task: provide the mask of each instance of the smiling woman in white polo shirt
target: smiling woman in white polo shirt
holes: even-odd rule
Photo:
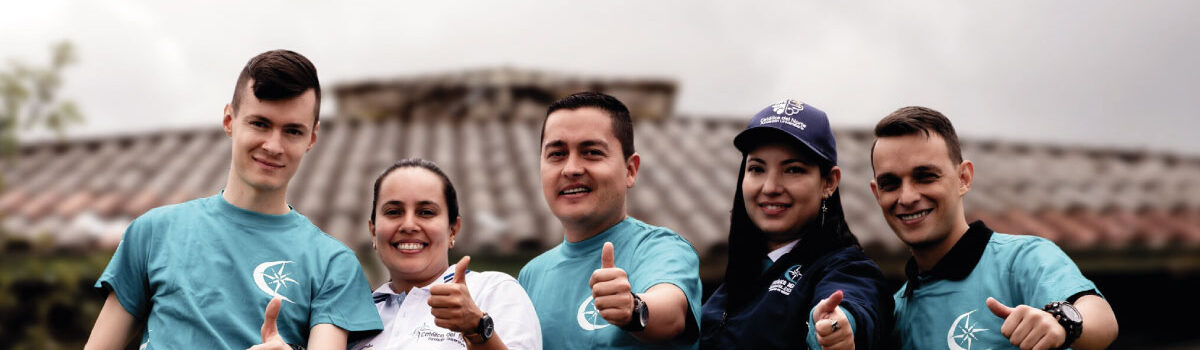
[[[405,159],[396,163],[383,172],[375,182],[371,219],[369,223],[373,246],[390,274],[391,280],[375,290],[374,298],[385,328],[377,337],[360,341],[350,348],[357,350],[433,349],[541,349],[541,330],[535,311],[526,293],[513,277],[500,272],[479,272],[466,270],[470,257],[465,257],[452,267],[448,262],[448,250],[453,247],[461,226],[455,189],[448,178],[434,163],[420,159]]]

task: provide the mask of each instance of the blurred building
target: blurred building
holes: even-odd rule
[[[540,124],[549,103],[576,91],[592,90],[610,93],[628,104],[635,118],[636,148],[643,158],[639,179],[629,198],[630,214],[650,223],[670,227],[689,240],[700,253],[707,281],[719,277],[724,258],[729,212],[741,156],[730,143],[753,111],[743,116],[677,116],[672,110],[677,86],[671,80],[596,78],[503,68],[353,83],[326,90],[337,99],[338,114],[323,117],[317,145],[307,157],[290,186],[289,202],[320,227],[354,249],[369,249],[368,219],[372,184],[376,175],[397,159],[422,156],[441,165],[459,189],[465,228],[454,253],[531,256],[562,241],[561,228],[543,201],[538,170]],[[1089,274],[1200,269],[1200,158],[1164,153],[985,140],[963,139],[964,156],[976,163],[976,184],[965,199],[969,219],[980,218],[999,232],[1040,235],[1061,244]],[[0,169],[5,185],[0,195],[0,217],[8,239],[44,242],[65,250],[113,249],[129,221],[151,208],[217,193],[226,180],[230,156],[228,139],[215,124],[203,128],[24,144],[16,160]],[[843,178],[843,202],[852,228],[871,256],[877,259],[891,278],[899,278],[908,251],[889,229],[869,189],[871,130],[839,127],[834,114]]]

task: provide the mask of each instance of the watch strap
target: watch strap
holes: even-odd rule
[[[636,332],[644,330],[646,325],[643,321],[648,311],[645,302],[635,293],[631,293],[634,303],[630,321],[619,328],[628,332]]]
[[[490,338],[494,330],[494,322],[488,314],[484,313],[484,316],[480,318],[480,320],[473,332],[469,334],[466,333],[462,334],[467,341],[475,345],[479,345],[487,342]]]
[[[1057,349],[1067,349],[1076,340],[1081,336],[1082,330],[1082,319],[1078,320],[1073,320],[1065,315],[1063,309],[1068,308],[1072,309],[1075,315],[1081,316],[1078,311],[1071,303],[1064,301],[1057,301],[1049,303],[1042,309],[1055,318],[1059,325],[1063,327],[1066,333],[1064,341]]]

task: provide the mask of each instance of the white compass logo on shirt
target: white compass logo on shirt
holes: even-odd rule
[[[297,281],[290,277],[291,273],[285,272],[285,265],[293,261],[274,261],[261,263],[253,270],[252,277],[255,284],[258,288],[271,297],[278,297],[285,301],[294,303],[288,298],[279,293],[286,288],[288,283],[299,285]]]
[[[577,315],[577,322],[582,329],[590,331],[597,330],[609,326],[606,320],[600,316],[594,305],[592,296],[588,296],[579,307]]]
[[[986,331],[989,329],[978,328],[978,323],[972,323],[970,316],[976,309],[958,316],[952,324],[948,333],[947,342],[949,349],[954,350],[971,350],[974,341],[978,339],[975,333]],[[965,349],[961,344],[966,344]]]

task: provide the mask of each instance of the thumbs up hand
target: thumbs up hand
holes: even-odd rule
[[[278,332],[276,321],[281,308],[281,298],[275,296],[268,304],[265,310],[264,321],[260,330],[261,333],[262,343],[249,348],[248,350],[289,350],[292,348],[287,345]]]
[[[451,283],[434,285],[430,289],[431,296],[427,303],[432,307],[431,313],[435,318],[435,324],[440,327],[465,334],[473,334],[484,314],[477,306],[471,297],[465,281],[465,277],[470,260],[470,256],[464,256],[456,265],[455,273]]]
[[[989,309],[994,315],[1005,320],[1001,329],[1001,333],[1010,340],[1012,344],[1024,350],[1033,349],[1053,349],[1058,347],[1066,340],[1066,331],[1055,319],[1052,315],[1040,309],[1024,305],[1011,308],[990,297],[985,301]]]
[[[589,282],[593,295],[595,308],[608,323],[617,326],[622,326],[632,321],[632,315],[634,304],[633,296],[626,273],[623,269],[615,267],[614,249],[612,243],[606,242],[603,248],[601,258],[601,268],[594,271]]]
[[[843,292],[839,290],[833,293],[827,298],[820,301],[813,309],[812,316],[814,323],[813,327],[817,336],[817,340],[823,349],[855,349],[853,332],[847,317],[838,306],[843,298]]]

